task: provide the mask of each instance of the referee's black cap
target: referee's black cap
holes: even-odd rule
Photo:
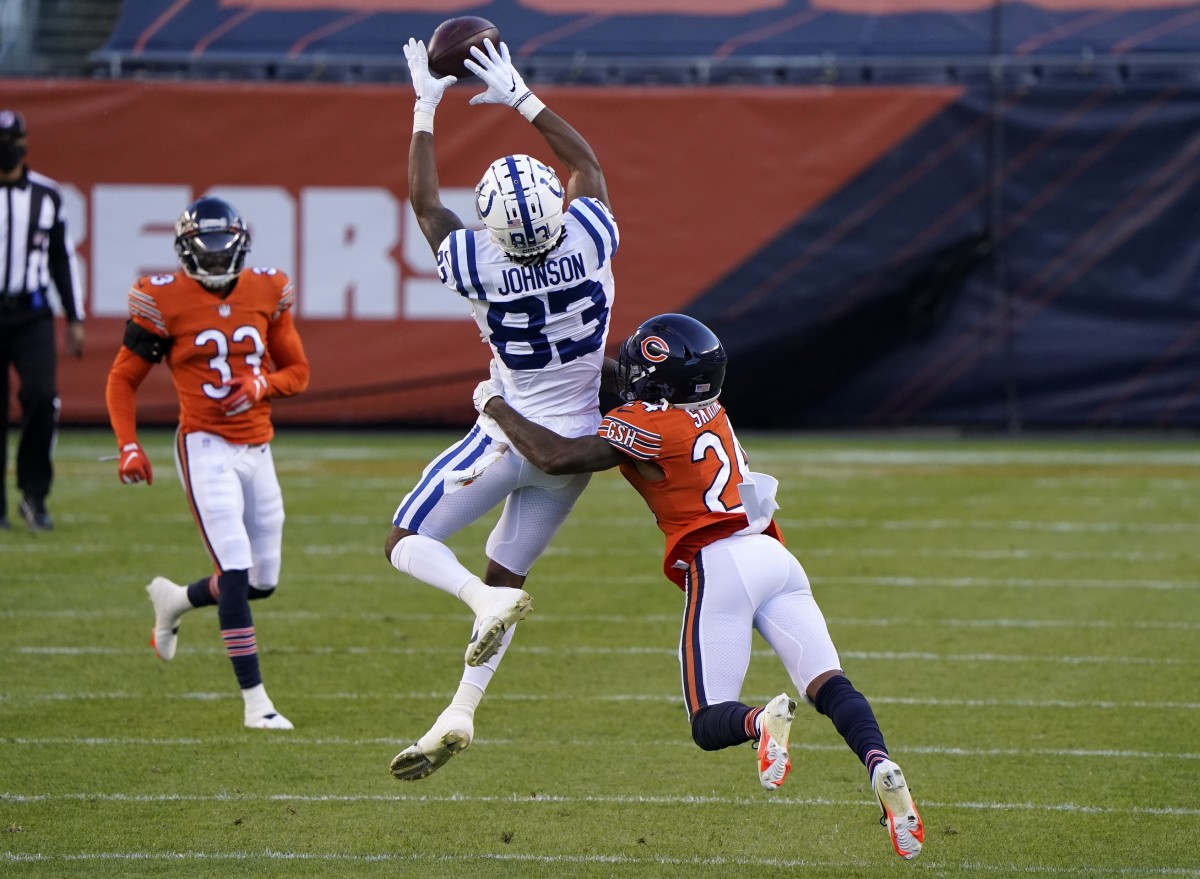
[[[26,126],[24,118],[19,112],[7,109],[0,109],[0,136],[10,139],[18,139],[26,136]]]

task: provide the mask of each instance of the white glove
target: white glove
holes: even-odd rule
[[[427,50],[423,41],[410,38],[403,51],[407,61],[416,98],[414,109],[414,131],[420,130],[432,132],[432,121],[434,112],[446,89],[457,81],[457,77],[450,75],[439,78],[431,73],[428,66]]]
[[[506,43],[500,42],[499,52],[489,39],[484,41],[486,52],[472,46],[471,53],[474,60],[469,58],[464,61],[464,66],[486,84],[487,90],[471,98],[470,105],[489,103],[506,105],[515,109],[530,121],[546,106],[529,89],[511,62],[509,50]]]
[[[499,397],[503,398],[503,390],[499,382],[494,379],[488,379],[478,384],[473,395],[473,400],[475,407],[480,414],[485,414],[484,411],[486,405],[489,400],[495,397]]]

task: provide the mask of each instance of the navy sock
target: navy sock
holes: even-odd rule
[[[186,587],[188,599],[193,607],[201,607],[214,605],[218,604],[217,591],[217,575],[213,574],[194,581]]]
[[[838,675],[825,683],[818,692],[814,701],[817,711],[830,718],[835,727],[871,774],[876,764],[888,756],[882,733],[869,703],[845,676]]]
[[[204,607],[218,604],[218,597],[217,574],[199,579],[186,587],[189,601],[193,607]],[[250,585],[248,589],[248,597],[250,601],[270,598],[274,593],[275,587],[263,588]]]
[[[240,687],[244,690],[262,683],[254,628],[248,600],[249,576],[246,570],[223,571],[219,576],[218,618],[227,653],[231,660]]]
[[[752,708],[742,703],[730,701],[701,707],[691,716],[691,728],[694,741],[701,748],[707,751],[717,750],[745,743],[758,738],[754,725],[754,718],[761,712],[762,708]]]

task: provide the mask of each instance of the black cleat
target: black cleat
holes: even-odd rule
[[[31,531],[50,531],[53,527],[53,522],[45,506],[43,499],[27,494],[23,498],[19,506],[19,512]]]

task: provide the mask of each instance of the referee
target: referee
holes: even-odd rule
[[[81,358],[84,340],[83,311],[76,275],[73,247],[66,229],[62,194],[56,181],[26,168],[26,120],[17,112],[0,108],[0,406],[4,409],[3,430],[0,434],[0,529],[10,528],[5,494],[10,364],[15,368],[20,383],[18,397],[24,422],[16,460],[17,487],[23,495],[18,510],[30,530],[45,531],[53,527],[46,505],[53,477],[52,451],[57,427],[59,404],[56,382],[57,362],[53,313],[47,292],[52,280],[67,321],[66,350],[69,355]]]

